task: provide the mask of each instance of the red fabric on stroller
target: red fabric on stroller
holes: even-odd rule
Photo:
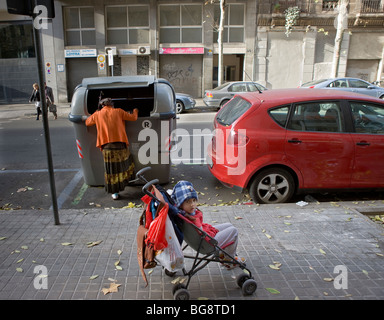
[[[145,242],[148,247],[152,247],[156,251],[165,249],[168,245],[167,241],[165,237],[165,224],[168,212],[169,207],[168,203],[160,203],[160,204],[157,210],[155,219],[152,222],[152,216],[150,210],[150,205],[147,206],[146,215],[146,228],[148,228],[148,232],[146,236]]]

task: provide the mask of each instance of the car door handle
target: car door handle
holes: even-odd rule
[[[291,143],[300,144],[302,141],[295,138],[291,139],[289,139],[288,142]]]
[[[361,142],[357,142],[356,145],[363,146],[368,146],[371,144],[369,142],[363,141],[359,141]]]

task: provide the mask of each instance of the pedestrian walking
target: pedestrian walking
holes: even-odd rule
[[[125,121],[136,121],[138,117],[138,109],[134,109],[132,114],[119,108],[114,108],[114,104],[111,98],[106,98],[100,101],[101,109],[93,113],[90,117],[86,117],[86,126],[91,126],[96,125],[97,131],[97,137],[96,146],[101,149],[103,154],[105,171],[104,175],[105,179],[105,190],[112,195],[115,200],[119,198],[119,191],[123,191],[128,184],[134,172],[134,164],[132,156],[129,151],[129,143],[126,132],[125,125]]]
[[[54,97],[52,88],[46,85],[46,84],[44,81],[45,89],[46,100],[47,106],[49,111],[52,112],[55,120],[57,119],[57,108],[55,104],[54,103]]]
[[[42,112],[41,111],[41,102],[39,89],[39,85],[36,83],[34,83],[33,86],[33,90],[31,96],[29,100],[29,102],[34,102],[35,104],[36,109],[37,113],[37,117],[36,120],[39,120],[39,117]]]

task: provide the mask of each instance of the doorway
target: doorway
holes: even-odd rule
[[[243,75],[244,55],[242,54],[223,54],[224,62],[224,82],[233,81],[243,81]],[[213,88],[217,87],[218,81],[218,55],[216,54],[213,59],[214,59],[213,64]]]

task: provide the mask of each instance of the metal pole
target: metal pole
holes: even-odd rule
[[[42,56],[41,52],[41,48],[40,29],[37,29],[33,24],[33,30],[35,45],[35,50],[38,66],[38,71],[39,85],[42,113],[44,132],[48,163],[48,168],[50,184],[53,210],[54,216],[55,225],[60,225],[58,210],[56,191],[55,185],[52,155],[50,138],[46,98],[45,92],[44,77],[44,68]],[[37,7],[37,0],[33,0],[33,8]],[[33,19],[37,16],[34,14]]]

